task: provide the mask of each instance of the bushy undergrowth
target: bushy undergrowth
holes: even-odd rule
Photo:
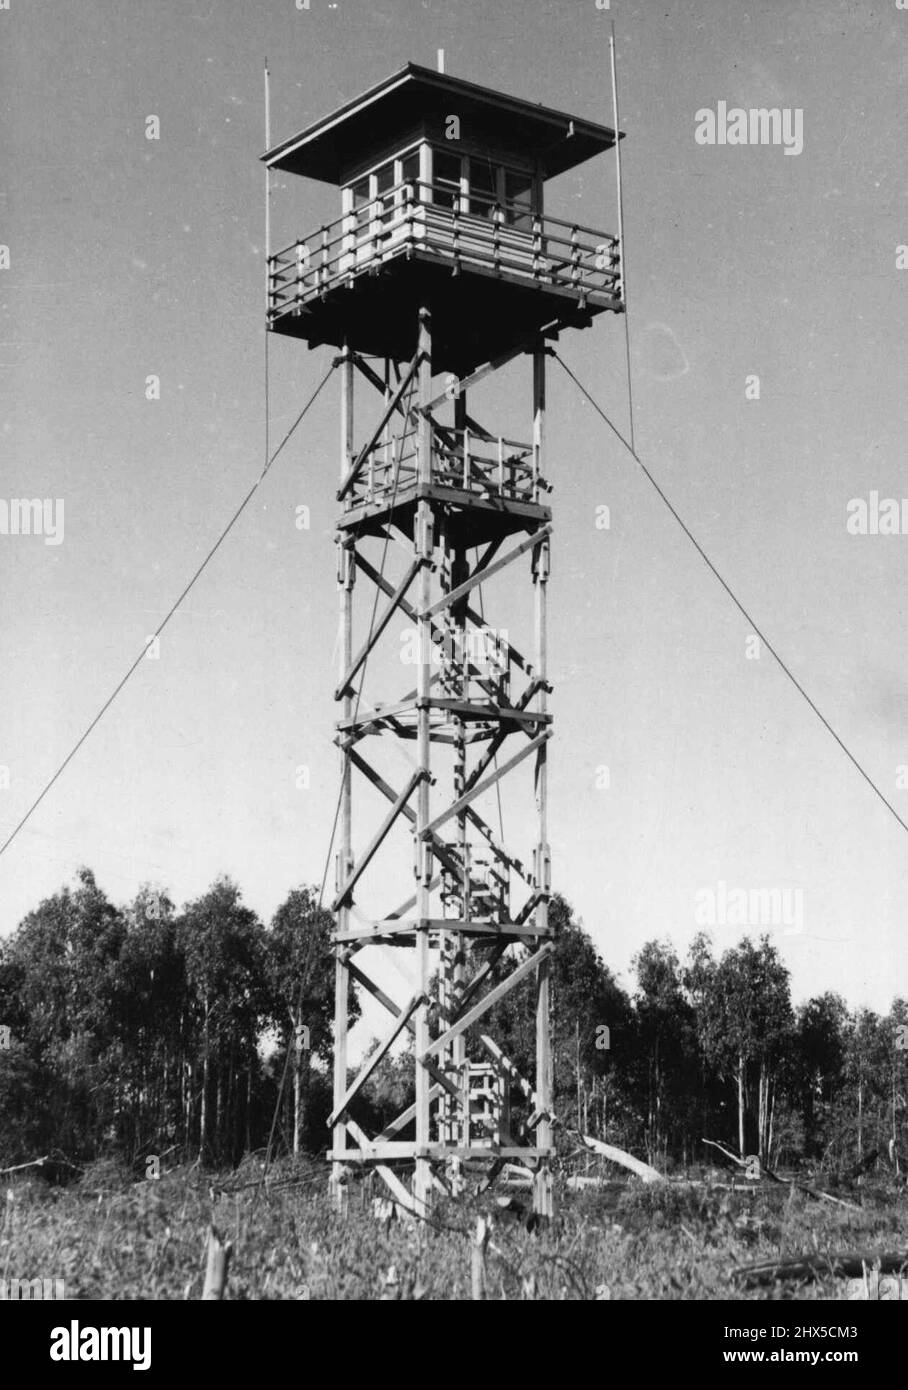
[[[33,1175],[11,1181],[6,1189],[0,1233],[0,1277],[64,1279],[67,1299],[198,1299],[202,1293],[206,1239],[210,1224],[233,1246],[228,1289],[229,1299],[449,1300],[470,1298],[471,1236],[480,1212],[493,1220],[487,1255],[487,1296],[494,1299],[603,1299],[842,1298],[845,1283],[830,1277],[797,1288],[788,1284],[744,1294],[730,1279],[734,1266],[777,1257],[861,1247],[881,1251],[900,1245],[908,1204],[905,1195],[865,1193],[860,1213],[826,1206],[784,1188],[747,1193],[703,1185],[640,1186],[632,1180],[578,1193],[559,1191],[556,1220],[541,1232],[527,1229],[529,1194],[518,1192],[508,1213],[497,1204],[495,1195],[438,1204],[429,1223],[376,1220],[369,1186],[351,1182],[346,1215],[337,1214],[328,1200],[323,1164],[275,1165],[262,1192],[259,1160],[252,1160],[220,1179],[191,1168],[173,1171],[156,1180],[132,1181],[115,1165],[96,1165],[75,1184],[56,1187]]]

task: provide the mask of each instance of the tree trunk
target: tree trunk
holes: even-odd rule
[[[208,1094],[209,1072],[209,1012],[206,1000],[204,1023],[203,1044],[203,1060],[199,1140],[199,1161],[203,1161],[208,1135]]]
[[[293,1068],[293,1136],[292,1149],[294,1159],[298,1158],[300,1145],[301,1111],[301,1088],[302,1050],[300,1044],[299,1026],[294,1031],[293,1045],[294,1049]]]
[[[739,1157],[745,1158],[745,1106],[744,1083],[744,1068],[745,1064],[743,1056],[739,1056],[737,1072],[738,1114],[739,1148]]]

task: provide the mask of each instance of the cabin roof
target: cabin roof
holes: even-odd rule
[[[365,146],[394,147],[396,138],[410,131],[416,123],[428,117],[443,118],[456,113],[467,128],[471,123],[487,143],[499,138],[503,146],[518,146],[540,164],[543,177],[552,177],[615,145],[615,131],[604,126],[408,62],[397,72],[291,138],[269,149],[261,158],[272,168],[339,185]]]

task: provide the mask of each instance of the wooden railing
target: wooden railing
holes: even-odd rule
[[[408,182],[391,189],[375,202],[335,220],[269,257],[268,315],[272,322],[289,313],[299,312],[307,303],[365,272],[372,272],[394,257],[418,251],[451,262],[452,268],[471,267],[568,291],[585,301],[616,306],[621,304],[622,291],[618,241],[611,235],[553,217],[530,212],[524,205],[502,203],[474,194],[453,197],[453,207],[432,201],[433,189],[425,183]]]
[[[434,425],[433,437],[431,483],[486,497],[512,501],[538,501],[541,493],[549,491],[549,485],[539,475],[533,445],[465,428],[457,429]],[[415,429],[411,415],[400,433],[378,443],[367,456],[351,493],[349,505],[357,505],[382,500],[394,491],[402,493],[416,481],[417,467]]]

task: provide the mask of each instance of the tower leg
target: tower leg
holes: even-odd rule
[[[537,967],[536,1008],[536,1082],[537,1104],[542,1117],[536,1128],[535,1144],[547,1150],[552,1144],[553,1083],[550,1030],[550,957],[546,957]],[[535,909],[535,925],[544,933],[548,928],[550,883],[550,851],[547,839],[547,746],[544,742],[538,750],[536,764],[536,800],[538,816],[538,837],[535,874],[537,890],[543,894]],[[547,675],[547,582],[549,567],[549,544],[547,540],[533,551],[533,577],[535,601],[535,675],[544,682]],[[533,354],[534,432],[534,467],[537,478],[541,470],[545,415],[545,354],[541,347]],[[553,1215],[553,1180],[550,1160],[546,1156],[539,1161],[534,1181],[533,1202],[536,1214],[546,1220]],[[539,709],[545,713],[547,706],[547,692],[544,686],[539,694]]]
[[[335,1005],[333,1095],[335,1108],[341,1103],[347,1087],[347,1045],[350,977],[346,963],[345,946],[338,941],[335,945]],[[354,550],[349,538],[339,535],[338,578],[340,594],[339,668],[342,677],[348,669],[352,658],[353,587],[355,576]],[[338,824],[338,850],[336,864],[336,882],[339,890],[352,870],[352,800],[351,767],[347,753],[341,750],[341,794]],[[345,345],[341,370],[341,438],[340,459],[341,479],[345,477],[352,461],[353,437],[353,361]],[[347,1137],[345,1120],[341,1116],[333,1128],[330,1191],[335,1206],[342,1211],[346,1208],[347,1170],[343,1160]],[[342,934],[349,925],[349,909],[343,904],[337,914],[337,931]],[[352,698],[345,693],[342,703],[343,716],[348,719],[352,713]]]
[[[427,1151],[430,1140],[430,1078],[422,1058],[429,1043],[428,993],[429,987],[429,931],[432,867],[431,846],[422,835],[430,820],[430,788],[429,784],[431,739],[430,710],[432,650],[430,618],[421,616],[418,623],[417,754],[419,767],[424,773],[417,795],[416,847],[417,895],[416,960],[417,987],[423,997],[415,1016],[415,1053],[416,1154],[413,1193],[417,1204],[422,1211],[428,1206],[432,1182],[431,1166]],[[431,563],[434,549],[432,506],[424,497],[418,503],[415,516],[414,552],[423,562],[418,581],[419,612],[426,615],[431,603]],[[422,356],[418,371],[418,407],[427,407],[431,398],[431,319],[427,307],[419,311],[418,349]],[[425,415],[420,414],[417,437],[417,471],[420,485],[431,481],[432,446],[431,423]]]

